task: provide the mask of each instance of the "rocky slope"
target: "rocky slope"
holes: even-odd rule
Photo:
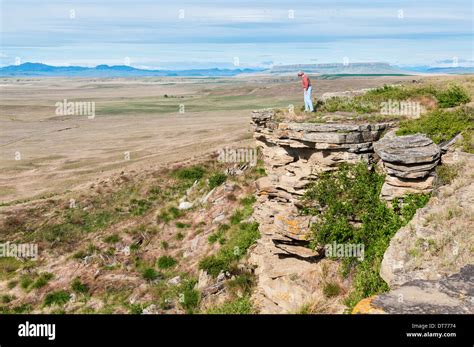
[[[242,200],[253,195],[256,171],[248,166],[217,163],[214,157],[205,157],[167,169],[123,172],[104,180],[98,180],[83,190],[77,190],[57,197],[1,208],[0,213],[0,243],[33,243],[38,245],[38,256],[36,260],[0,257],[0,313],[179,313],[205,311],[226,302],[237,293],[241,295],[245,289],[235,286],[231,289],[225,284],[239,276],[246,278],[245,269],[213,277],[198,268],[200,260],[217,252],[225,242],[229,242],[233,229],[239,226],[240,220],[229,221],[235,215],[242,216]],[[209,182],[214,172],[220,174],[228,172],[225,182],[211,186]]]

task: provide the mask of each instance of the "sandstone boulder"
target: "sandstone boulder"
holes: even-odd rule
[[[436,177],[434,169],[440,160],[441,152],[440,148],[430,139],[423,135],[396,136],[392,133],[389,133],[379,141],[374,143],[374,151],[381,159],[385,170],[387,174],[385,182],[382,188],[381,197],[386,200],[391,200],[411,193],[415,194],[424,193],[428,193],[432,191]]]
[[[384,162],[405,164],[419,164],[432,163],[438,159],[439,159],[441,152],[440,148],[430,139],[423,135],[417,134],[418,135],[395,136],[386,136],[374,144],[374,150],[377,154]]]
[[[397,288],[387,293],[363,300],[354,307],[353,313],[366,313],[411,314],[474,314],[474,265],[467,265],[460,270],[460,272],[438,280],[415,280],[408,282]]]

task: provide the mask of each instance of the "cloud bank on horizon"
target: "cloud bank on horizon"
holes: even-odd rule
[[[174,2],[157,0],[82,0],[78,2],[63,0],[42,0],[40,5],[37,0],[2,0],[0,7],[1,15],[0,66],[11,65],[29,61],[55,65],[72,65],[93,66],[101,64],[118,65],[124,64],[142,68],[171,69],[219,67],[264,67],[283,64],[306,64],[340,62],[387,62],[398,65],[418,65],[449,66],[453,64],[473,66],[473,4],[471,0],[418,0],[381,1],[319,0],[278,0],[178,1]]]

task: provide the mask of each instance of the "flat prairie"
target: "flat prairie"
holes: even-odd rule
[[[251,110],[269,107],[286,107],[291,104],[299,108],[302,104],[302,93],[299,80],[292,76],[253,75],[228,78],[118,78],[111,79],[95,78],[0,78],[0,203],[5,205],[63,193],[117,172],[164,166],[193,159],[226,146],[253,146],[249,124]],[[380,76],[376,77],[348,77],[332,79],[313,78],[314,97],[319,98],[323,93],[351,90],[424,80],[444,81],[462,77]],[[93,102],[95,106],[95,117],[91,119],[84,115],[57,115],[56,103],[65,101],[70,102]]]

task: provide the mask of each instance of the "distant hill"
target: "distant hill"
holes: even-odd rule
[[[409,67],[404,67],[405,70],[407,70],[415,72],[439,74],[470,74],[474,73],[474,67],[465,67],[461,66],[455,67],[443,67],[423,66],[413,66]]]
[[[54,66],[38,63],[27,63],[0,68],[0,77],[33,77],[37,76],[56,77],[136,77],[169,76],[204,76],[208,77],[233,76],[241,74],[259,72],[263,70],[259,69],[251,69],[247,68],[241,69],[221,69],[217,68],[205,69],[171,70],[152,70],[140,69],[124,65],[111,66],[107,65],[99,65],[95,67],[67,66]]]
[[[346,65],[341,63],[321,64],[306,64],[284,65],[275,66],[268,72],[275,74],[279,74],[294,73],[300,70],[310,73],[315,73],[329,75],[350,75],[354,74],[361,75],[391,75],[410,74],[410,72],[391,65],[387,63],[373,62],[375,63],[351,63]]]

